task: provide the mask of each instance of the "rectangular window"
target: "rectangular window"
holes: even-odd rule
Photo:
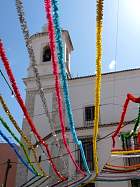
[[[85,121],[86,125],[88,125],[93,124],[94,116],[94,114],[95,106],[87,106],[89,107],[85,107]]]
[[[89,167],[89,168],[91,171],[94,170],[93,157],[93,143],[92,138],[84,138],[86,139],[81,139],[83,147],[85,154],[85,158],[86,156],[87,163]],[[82,155],[81,157],[81,153],[79,150],[78,155],[78,162],[81,168],[84,169],[85,169],[83,164]]]

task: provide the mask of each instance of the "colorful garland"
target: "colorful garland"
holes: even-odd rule
[[[12,136],[21,147],[23,151],[28,162],[34,171],[37,175],[40,175],[36,169],[35,168],[33,164],[32,164],[27,152],[27,151],[24,145],[17,137],[12,131],[9,127],[7,123],[5,122],[1,116],[0,117],[0,121],[5,128]]]
[[[62,87],[63,87],[63,91],[65,106],[67,114],[69,127],[72,134],[74,143],[78,145],[80,149],[83,161],[84,166],[87,172],[90,174],[90,173],[85,156],[83,149],[82,142],[78,140],[77,135],[75,130],[75,126],[73,116],[70,102],[69,97],[68,85],[66,75],[64,60],[64,51],[63,47],[62,34],[59,21],[59,10],[58,1],[56,0],[52,0],[53,16],[53,20],[55,31],[55,37],[57,48],[57,54],[60,71]]]
[[[140,149],[136,150],[132,150],[126,151],[118,151],[112,150],[112,152],[110,152],[114,155],[128,154],[135,153],[140,153]]]
[[[17,100],[19,104],[20,105],[25,117],[26,117],[27,120],[34,134],[35,134],[39,141],[45,148],[47,152],[50,163],[54,171],[60,179],[65,180],[65,177],[61,175],[59,171],[57,170],[56,166],[51,158],[51,154],[47,144],[45,142],[41,137],[36,128],[35,127],[35,126],[30,116],[22,99],[20,93],[16,84],[16,82],[13,74],[11,69],[7,58],[3,47],[2,41],[0,39],[0,55],[5,68],[7,73],[13,89],[15,93]]]
[[[48,176],[38,161],[37,156],[37,155],[36,151],[31,142],[25,134],[20,128],[16,121],[10,112],[10,111],[7,106],[1,94],[0,96],[0,103],[2,106],[6,114],[12,123],[23,139],[26,143],[28,147],[28,149],[31,149],[33,153],[34,158],[38,168],[39,168],[43,175],[44,176],[48,177],[46,176]]]
[[[10,146],[14,151],[19,159],[24,165],[26,167],[27,167],[32,174],[37,176],[37,174],[33,169],[28,166],[28,164],[22,157],[18,152],[16,146],[9,140],[7,136],[3,134],[1,130],[0,131],[0,136],[2,136],[2,137]]]
[[[131,138],[131,137],[136,135],[136,132],[139,126],[140,120],[140,106],[139,104],[139,109],[138,116],[136,122],[134,126],[134,129],[130,132],[126,133],[122,133],[121,136],[122,138],[127,139]]]
[[[120,166],[116,165],[106,164],[105,167],[116,168],[130,169],[131,167],[131,169],[133,168],[137,169],[135,168],[140,168],[140,164],[131,165],[129,166]]]
[[[102,53],[102,31],[103,27],[102,23],[103,19],[103,5],[104,1],[102,0],[97,0],[97,8],[96,25],[96,84],[95,107],[95,117],[93,127],[93,145],[94,161],[96,176],[97,176],[99,171],[98,164],[97,147],[97,139],[98,131],[99,121],[100,103],[100,99],[101,81],[101,71]]]
[[[113,143],[113,147],[115,147],[115,138],[118,134],[119,133],[121,128],[124,121],[124,120],[128,106],[130,100],[131,101],[135,103],[140,103],[140,97],[135,97],[131,94],[129,93],[128,92],[127,97],[124,104],[123,109],[121,116],[121,117],[120,121],[116,130],[112,136]],[[138,132],[138,140],[140,143],[140,135]]]
[[[24,9],[23,5],[22,0],[16,0],[16,7],[21,28],[24,38],[27,49],[32,66],[33,70],[33,71],[37,85],[37,86],[39,93],[43,106],[46,116],[48,119],[52,132],[53,138],[55,139],[56,143],[58,150],[61,146],[59,142],[59,140],[55,131],[55,128],[48,109],[47,102],[44,92],[42,88],[42,85],[40,79],[36,61],[32,45],[30,38],[28,26],[24,15]],[[64,159],[63,157],[60,158],[64,161],[63,162],[65,169],[68,169]]]
[[[62,100],[60,90],[60,83],[59,79],[58,66],[55,51],[56,48],[55,43],[55,33],[53,23],[53,19],[51,13],[51,0],[45,0],[44,2],[45,4],[46,16],[48,20],[48,32],[50,45],[52,61],[53,69],[53,73],[55,80],[55,88],[57,99],[59,115],[60,122],[62,135],[63,139],[63,142],[66,148],[66,149],[70,156],[74,164],[78,171],[79,170],[84,176],[85,174],[80,168],[76,162],[67,143],[66,138],[65,131],[65,125],[64,120],[63,109]]]

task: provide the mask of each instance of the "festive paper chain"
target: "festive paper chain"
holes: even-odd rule
[[[134,127],[133,131],[126,133],[122,133],[121,136],[122,138],[127,139],[131,138],[132,136],[136,135],[136,132],[139,126],[140,120],[140,104],[139,106],[139,110],[137,119],[135,124]]]
[[[51,1],[49,0],[44,0],[45,4],[46,16],[48,20],[48,32],[50,45],[52,61],[53,69],[53,73],[55,80],[55,88],[57,99],[59,115],[60,122],[62,135],[63,139],[63,142],[66,148],[66,149],[70,156],[74,164],[78,171],[79,170],[84,176],[85,174],[80,168],[76,162],[74,157],[71,152],[70,148],[67,143],[66,138],[65,131],[66,133],[65,126],[63,111],[63,108],[61,95],[60,90],[60,83],[59,79],[58,66],[56,57],[55,52],[56,47],[55,44],[55,33],[53,24],[53,20],[51,12]]]
[[[101,71],[102,53],[102,35],[103,23],[102,25],[103,17],[103,5],[104,1],[102,0],[97,0],[96,5],[97,3],[97,7],[96,24],[96,82],[95,99],[95,117],[93,127],[93,146],[94,160],[96,175],[97,176],[99,171],[98,164],[97,147],[97,142],[96,144],[98,132],[99,120],[100,102],[100,98],[101,80]]]
[[[26,19],[25,18],[24,9],[23,5],[22,0],[16,0],[16,7],[20,24],[21,28],[24,38],[27,49],[31,63],[33,71],[35,78],[35,79],[39,93],[43,106],[43,108],[45,112],[45,114],[48,119],[49,123],[52,133],[54,139],[56,143],[56,147],[57,146],[59,150],[61,146],[59,140],[55,131],[54,123],[52,118],[51,117],[48,109],[47,102],[44,92],[42,88],[42,86],[39,74],[35,57],[33,49],[32,44],[30,37],[29,31]],[[68,168],[65,161],[63,157],[61,157],[62,163],[64,166],[66,171]],[[61,156],[61,152],[60,155]]]
[[[125,154],[138,153],[140,153],[140,149],[136,150],[132,150],[124,151],[118,151],[112,150],[112,152],[111,153],[115,155],[116,153],[116,155],[119,154],[117,155]]]
[[[38,70],[37,67],[37,65],[33,49],[32,44],[30,38],[29,31],[26,20],[24,14],[24,10],[22,0],[16,0],[16,7],[18,15],[19,21],[20,21],[21,29],[22,30],[25,41],[25,42],[29,56],[30,59],[32,63],[33,72],[35,76],[35,78],[39,92],[41,100],[42,100],[44,111],[45,109],[45,114],[46,114],[50,124],[51,130],[52,128],[52,133],[58,145],[58,141],[56,136],[57,136],[54,130],[53,124],[50,116],[47,104],[47,101],[44,94],[41,83]]]
[[[135,169],[140,168],[140,164],[138,164],[127,166],[122,166],[116,165],[106,164],[105,167],[115,168],[116,170],[116,168],[127,169]]]
[[[138,167],[134,167],[126,168],[122,166],[121,168],[121,166],[109,165],[105,165],[103,170],[106,170],[106,168],[109,172],[109,169],[112,173],[112,171],[116,173],[117,172],[121,173],[132,172],[140,169],[140,164]]]
[[[132,169],[117,169],[113,168],[109,167],[111,168],[107,167],[109,168],[104,169],[103,168],[104,172],[117,173],[129,173],[139,170],[134,168]]]
[[[30,172],[37,176],[37,174],[32,168],[28,166],[28,164],[22,157],[18,152],[16,147],[8,138],[0,129],[0,136],[2,136],[2,137],[10,146],[14,151],[19,159],[24,165],[24,166],[28,168]]]
[[[68,123],[70,130],[72,134],[74,143],[78,145],[80,149],[83,161],[84,167],[89,174],[91,174],[90,173],[85,156],[83,149],[83,147],[81,141],[78,140],[77,135],[75,130],[75,126],[73,116],[70,102],[69,97],[68,85],[66,75],[64,60],[64,51],[63,47],[62,34],[59,21],[59,10],[58,1],[56,0],[52,0],[53,16],[53,20],[55,31],[55,37],[57,48],[57,53],[58,61],[60,69],[61,81],[63,89],[62,89],[63,91],[65,106],[67,114],[68,119]]]
[[[113,147],[115,147],[115,138],[118,134],[119,133],[121,128],[124,121],[124,120],[128,106],[130,100],[131,101],[135,103],[140,103],[140,97],[135,97],[131,94],[129,93],[128,92],[127,97],[124,104],[123,109],[121,116],[121,117],[120,121],[116,130],[112,136],[113,143]],[[138,132],[138,140],[140,143],[140,135]]]
[[[33,132],[36,136],[39,141],[45,148],[47,152],[50,163],[54,171],[60,179],[65,180],[65,177],[61,175],[59,171],[57,170],[56,166],[51,158],[51,153],[48,147],[48,146],[42,138],[35,127],[34,123],[31,118],[22,99],[20,93],[16,84],[16,82],[13,74],[11,69],[7,58],[3,47],[2,41],[0,39],[0,55],[5,68],[7,73],[13,89],[15,93],[17,100],[28,122],[28,123],[30,126]]]
[[[36,169],[35,168],[33,164],[32,164],[27,152],[27,151],[24,145],[17,137],[9,127],[7,123],[5,122],[1,116],[0,117],[0,121],[5,128],[12,136],[21,147],[24,153],[27,160],[34,171],[37,175],[40,175]]]
[[[12,123],[23,139],[26,143],[28,147],[28,149],[31,149],[33,153],[34,158],[37,166],[41,172],[43,176],[48,176],[38,161],[37,156],[37,155],[36,151],[31,142],[25,134],[20,128],[16,121],[10,112],[10,111],[7,106],[1,94],[0,97],[0,103],[2,106],[6,114]],[[39,175],[41,175],[40,173]]]

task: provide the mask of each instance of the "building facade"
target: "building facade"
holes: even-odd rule
[[[70,159],[66,154],[65,146],[62,143],[62,139],[59,120],[57,102],[56,103],[55,85],[52,71],[51,54],[48,42],[48,37],[47,32],[43,31],[42,33],[38,33],[32,36],[31,39],[34,51],[41,82],[43,91],[44,91],[51,119],[53,123],[60,146],[59,149],[55,144],[54,137],[51,132],[52,131],[47,118],[45,114],[36,83],[32,68],[32,62],[30,62],[28,70],[28,76],[23,80],[26,86],[26,105],[28,110],[36,125],[37,130],[48,144],[51,150],[53,157],[61,155],[65,155],[63,157],[54,159],[56,164],[60,171],[68,172],[69,177],[76,173],[75,168]],[[111,153],[112,143],[111,137],[102,139],[105,136],[116,129],[118,123],[122,112],[123,104],[125,101],[127,93],[131,93],[136,96],[140,96],[140,89],[139,85],[140,79],[140,69],[131,69],[133,70],[128,70],[111,73],[105,73],[102,75],[101,96],[100,119],[98,140],[99,169],[102,169],[104,165],[110,157]],[[64,47],[64,56],[66,71],[68,79],[70,98],[75,124],[77,134],[79,139],[83,142],[83,146],[90,170],[94,173],[94,169],[92,148],[92,144],[94,113],[95,78],[95,75],[72,78],[70,72],[70,58],[73,47],[68,31],[64,30],[62,32]],[[23,121],[23,129],[34,144],[39,156],[40,163],[52,177],[54,175],[47,161],[45,161],[46,157],[44,149],[40,145],[27,124],[25,118]],[[83,168],[81,157],[79,152],[71,137],[67,121],[67,116],[66,119],[66,137],[77,162]],[[123,187],[138,186],[131,180],[129,181],[108,183],[106,182],[96,182],[95,186],[98,187]],[[18,168],[16,187],[20,185],[30,178],[31,178],[31,174],[27,170],[27,169],[20,165]],[[137,104],[130,103],[125,120],[126,121],[131,121],[136,118],[138,110]],[[130,123],[122,130],[127,132],[133,129],[133,124]],[[46,185],[46,186],[54,182],[50,180]],[[121,142],[118,141],[116,145],[121,146]],[[124,162],[124,160],[120,158],[119,162]],[[94,186],[94,184],[90,184],[87,186]],[[65,106],[64,108],[64,114],[65,112]],[[30,154],[31,158],[32,154]]]
[[[2,187],[6,186],[7,187],[15,187],[16,181],[16,172],[18,160],[16,155],[15,153],[7,143],[0,143],[0,162],[1,160],[0,167],[0,186]],[[17,148],[18,150],[18,147]]]

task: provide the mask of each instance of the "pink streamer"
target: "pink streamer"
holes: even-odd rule
[[[56,50],[55,41],[55,35],[53,23],[53,19],[51,13],[51,1],[49,0],[45,0],[45,5],[46,15],[48,19],[48,29],[50,44],[51,53],[53,69],[53,73],[55,80],[55,88],[57,99],[59,115],[60,123],[62,132],[63,142],[66,148],[66,149],[70,156],[73,162],[77,169],[78,170],[84,175],[86,174],[80,169],[80,168],[76,162],[67,143],[66,138],[65,131],[66,133],[64,120],[63,109],[62,100],[60,92],[60,85],[58,69],[58,65],[56,57],[55,48]]]

